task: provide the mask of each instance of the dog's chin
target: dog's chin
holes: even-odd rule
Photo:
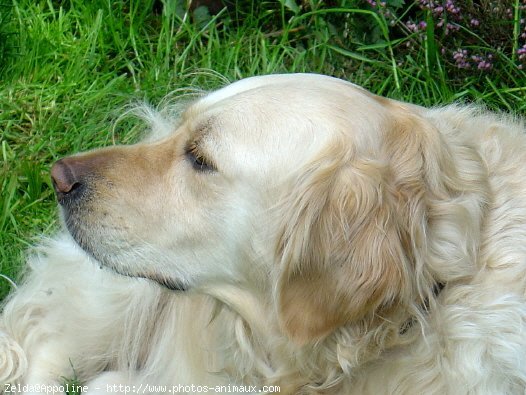
[[[103,253],[90,242],[88,238],[82,236],[78,229],[77,229],[66,222],[67,228],[73,239],[80,248],[85,252],[99,265],[101,269],[105,268],[111,270],[113,273],[130,278],[140,278],[149,280],[171,291],[187,291],[190,287],[182,281],[164,276],[156,273],[143,273],[141,272],[135,273],[130,270],[123,267],[112,259],[111,255]]]
[[[149,272],[147,273],[139,272],[135,273],[110,260],[106,259],[98,258],[97,254],[84,250],[99,263],[100,267],[108,269],[117,274],[125,277],[146,279],[171,291],[188,291],[189,286],[182,281],[158,274]]]

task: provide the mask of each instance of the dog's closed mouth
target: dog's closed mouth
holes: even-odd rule
[[[121,269],[110,262],[108,262],[104,259],[96,254],[93,249],[88,246],[87,243],[82,242],[82,238],[80,238],[68,226],[68,230],[79,247],[89,255],[99,265],[100,269],[108,269],[119,275],[132,278],[143,278],[154,282],[171,291],[187,291],[190,287],[182,281],[170,278],[153,273],[141,273],[135,274]]]
[[[172,291],[187,291],[189,286],[181,281],[168,278],[164,277],[160,277],[155,275],[140,275],[136,277],[148,279]]]
[[[182,281],[162,276],[155,274],[146,274],[140,273],[135,275],[127,272],[121,271],[116,268],[112,266],[108,266],[101,264],[100,266],[101,268],[105,267],[117,274],[120,275],[133,278],[139,278],[146,279],[158,284],[167,289],[173,291],[179,291],[183,292],[188,290],[189,286]]]

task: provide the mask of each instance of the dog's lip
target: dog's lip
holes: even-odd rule
[[[121,276],[132,278],[141,278],[149,280],[156,283],[169,290],[174,291],[187,291],[189,288],[188,284],[182,281],[170,278],[153,273],[142,273],[134,274],[120,269],[110,262],[106,262],[103,258],[97,256],[95,252],[84,243],[80,242],[70,228],[68,226],[68,230],[70,234],[80,248],[92,258],[101,269],[105,268]]]
[[[134,274],[124,271],[119,270],[119,269],[112,265],[107,265],[99,261],[96,262],[99,262],[100,268],[106,268],[119,275],[130,278],[137,278],[149,280],[171,291],[179,291],[183,292],[189,289],[188,285],[182,281],[162,276],[156,274],[144,273],[140,273]]]
[[[121,270],[113,265],[108,265],[104,263],[97,259],[101,268],[107,268],[118,275],[130,278],[139,278],[149,280],[171,291],[179,291],[183,292],[189,289],[188,285],[182,281],[170,278],[153,273],[139,273],[135,274],[125,271]]]
[[[188,290],[189,286],[182,281],[164,277],[160,277],[155,275],[139,275],[136,277],[148,279],[172,291],[181,291],[183,292]]]

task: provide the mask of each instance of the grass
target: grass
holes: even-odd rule
[[[314,0],[307,11],[301,12],[294,1],[256,2],[246,9],[228,13],[224,11],[213,17],[205,14],[197,20],[175,8],[163,7],[164,1],[56,0],[38,1],[20,0],[12,4],[0,3],[0,17],[8,14],[9,20],[0,26],[0,38],[11,45],[0,47],[0,131],[1,135],[0,176],[0,300],[4,297],[17,279],[27,250],[40,234],[51,234],[58,228],[57,213],[48,174],[52,161],[71,153],[105,145],[134,142],[140,132],[140,126],[131,118],[119,118],[125,105],[138,99],[156,103],[176,89],[191,86],[212,89],[234,80],[257,74],[284,72],[314,72],[334,75],[354,81],[379,94],[426,105],[451,102],[455,100],[484,101],[489,107],[521,112],[526,108],[526,78],[511,59],[500,71],[501,79],[488,79],[477,73],[452,83],[436,47],[432,23],[427,24],[426,39],[409,52],[399,53],[405,43],[415,39],[409,34],[392,38],[385,19],[372,11],[349,6],[327,9]],[[335,33],[335,24],[357,18],[378,28],[383,37],[374,44],[365,44],[352,37],[346,38]]]

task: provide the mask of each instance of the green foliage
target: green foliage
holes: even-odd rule
[[[361,5],[375,13],[389,25],[389,39],[392,45],[395,61],[401,74],[409,71],[422,82],[434,101],[447,92],[457,92],[451,97],[469,100],[483,100],[496,107],[505,107],[510,110],[524,108],[524,85],[526,74],[523,70],[526,65],[526,21],[524,17],[526,5],[518,0],[507,0],[503,1],[485,0],[479,2],[451,0],[417,0],[402,2],[363,0]],[[368,31],[363,29],[360,24],[351,24],[350,33],[364,36],[351,45],[369,51],[369,57],[376,57],[369,49],[376,49],[371,43],[378,44],[384,41]]]
[[[0,2],[0,71],[5,68],[8,61],[9,61],[10,57],[15,55],[17,48],[16,29],[15,31],[13,20],[13,4],[8,1]]]

